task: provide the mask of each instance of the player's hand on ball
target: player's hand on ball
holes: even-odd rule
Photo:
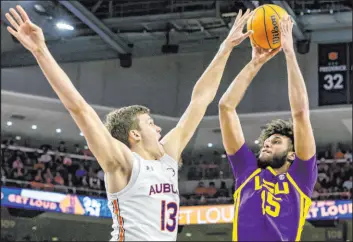
[[[229,48],[233,48],[241,43],[241,42],[252,34],[252,30],[245,33],[243,33],[244,26],[247,22],[248,19],[253,15],[253,11],[250,11],[250,9],[246,9],[248,10],[243,14],[242,15],[242,10],[240,10],[229,33],[227,37],[224,41],[223,43],[224,47]]]
[[[45,41],[43,33],[41,28],[31,22],[26,12],[21,6],[17,5],[16,9],[10,8],[9,13],[4,14],[10,23],[12,27],[8,26],[7,29],[24,47],[33,53],[35,51],[45,46]]]
[[[281,51],[281,48],[273,49],[264,49],[258,46],[254,43],[252,41],[252,59],[251,61],[255,64],[259,64],[261,65],[267,62],[279,52]]]
[[[293,31],[293,24],[294,24],[290,16],[289,15],[285,15],[280,22],[281,41],[281,46],[285,54],[292,53],[294,53],[293,38],[292,29]]]

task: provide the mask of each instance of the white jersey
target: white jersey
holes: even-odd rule
[[[112,241],[176,241],[178,228],[179,208],[178,173],[178,163],[169,156],[165,154],[160,160],[145,160],[137,154],[133,152],[134,156],[131,178],[128,184],[122,191],[115,193],[107,193],[108,203],[109,208],[112,214],[113,222]]]

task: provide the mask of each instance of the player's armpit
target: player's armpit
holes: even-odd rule
[[[300,112],[299,112],[292,115],[293,120],[294,142],[295,152],[297,157],[302,160],[308,160],[312,157],[313,157],[316,152],[316,148],[314,135],[313,133],[312,126],[310,121],[310,117],[309,110],[306,111]]]
[[[222,138],[223,143],[226,153],[229,154],[233,154],[237,152],[245,142],[244,134],[243,133],[239,118],[235,110],[231,109],[225,105],[221,102],[220,101],[219,108],[219,116]]]
[[[87,104],[83,107],[81,111],[77,112],[71,112],[71,115],[75,121],[79,128],[83,133],[86,140],[89,148],[97,160],[104,172],[110,172],[114,171],[118,168],[123,170],[127,170],[132,169],[132,165],[133,155],[129,148],[125,145],[119,141],[113,138],[104,125],[97,114],[92,107]]]
[[[168,134],[165,135],[161,141],[167,154],[176,160],[179,160],[181,154],[184,149],[194,134],[197,128],[205,114],[207,107],[204,102],[200,101],[191,101],[191,102],[182,116],[179,121],[175,128],[171,130]]]

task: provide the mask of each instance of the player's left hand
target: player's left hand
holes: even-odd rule
[[[278,53],[281,51],[281,48],[273,49],[264,49],[258,46],[254,43],[252,41],[252,62],[257,65],[258,64],[263,65]]]
[[[231,49],[238,45],[253,33],[251,30],[244,33],[243,32],[244,27],[247,22],[248,19],[252,16],[254,12],[249,9],[247,9],[247,11],[243,14],[242,15],[242,10],[239,11],[232,27],[227,37],[222,44],[223,47],[227,49]]]
[[[292,53],[294,53],[293,38],[292,29],[293,31],[293,25],[294,25],[293,21],[289,15],[287,15],[283,17],[280,22],[281,42],[281,46],[285,54]]]

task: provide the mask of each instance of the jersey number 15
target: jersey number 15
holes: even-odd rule
[[[161,203],[161,229],[163,232],[166,228],[169,232],[174,232],[175,228],[176,229],[177,222],[178,216],[177,218],[178,211],[178,207],[176,203],[175,202],[171,202],[167,203],[166,202],[164,199]]]

